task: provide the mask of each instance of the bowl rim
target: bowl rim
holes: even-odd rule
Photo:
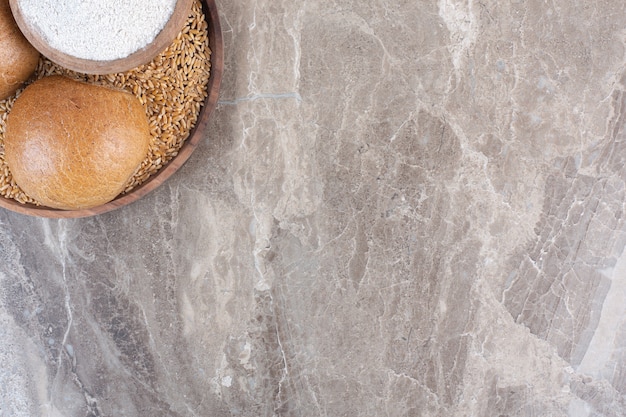
[[[112,201],[89,209],[69,210],[60,210],[28,203],[22,204],[15,200],[0,196],[0,207],[25,215],[48,218],[84,218],[106,213],[135,202],[160,186],[178,170],[189,158],[204,136],[211,115],[216,108],[222,79],[224,63],[224,55],[223,40],[219,16],[215,0],[201,0],[205,17],[209,25],[208,29],[209,43],[211,51],[211,71],[207,88],[209,94],[200,111],[197,122],[180,149],[177,156],[173,158],[156,173],[149,178],[143,183],[126,194],[121,194]]]
[[[151,43],[138,50],[126,57],[118,59],[101,61],[81,58],[70,55],[50,46],[34,28],[27,21],[19,4],[20,0],[9,0],[9,4],[16,22],[22,33],[33,46],[43,55],[52,61],[68,69],[81,73],[102,75],[127,71],[149,62],[171,44],[185,24],[194,0],[177,0],[175,8],[168,22]]]

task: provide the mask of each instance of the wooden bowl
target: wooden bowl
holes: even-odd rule
[[[31,204],[22,204],[12,199],[0,197],[0,207],[19,213],[37,217],[56,218],[82,218],[105,213],[132,203],[138,200],[161,185],[185,163],[204,136],[210,115],[216,107],[221,83],[224,63],[224,55],[222,34],[215,0],[201,0],[204,11],[208,24],[209,45],[211,49],[211,71],[208,86],[208,96],[200,112],[196,126],[191,131],[189,136],[180,149],[178,155],[145,182],[128,193],[119,196],[111,202],[90,209],[74,210],[59,210]]]
[[[19,6],[21,0],[8,0],[15,20],[23,34],[34,47],[43,55],[52,61],[64,67],[78,72],[90,74],[107,74],[127,71],[149,62],[172,43],[175,38],[183,27],[190,12],[193,0],[178,0],[174,11],[167,24],[149,45],[124,58],[106,61],[99,61],[79,58],[69,55],[51,47],[36,29],[28,22]]]

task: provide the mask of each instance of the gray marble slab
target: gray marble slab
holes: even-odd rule
[[[203,141],[188,163],[160,189],[128,207],[95,218],[47,221],[0,210],[0,417],[204,416],[524,416],[617,417],[626,415],[626,166],[626,12],[621,1],[459,0],[288,1],[243,0],[219,3],[227,57],[222,94]]]

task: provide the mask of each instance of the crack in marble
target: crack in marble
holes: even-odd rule
[[[242,97],[229,100],[219,100],[217,105],[224,105],[229,106],[236,105],[241,103],[252,102],[260,100],[274,100],[291,99],[295,99],[297,103],[302,103],[302,98],[298,92],[290,92],[288,93],[262,93],[254,94],[250,96]]]
[[[452,40],[448,46],[452,53],[454,67],[458,78],[460,78],[462,69],[461,60],[466,51],[475,43],[478,36],[477,21],[472,11],[473,1],[469,1],[439,0],[438,5],[440,18],[444,21],[450,33]]]
[[[282,363],[282,374],[281,378],[277,383],[278,387],[276,397],[278,404],[274,404],[274,412],[278,411],[282,406],[281,401],[283,394],[283,384],[288,380],[289,376],[289,369],[286,355],[281,338],[280,332],[277,325],[275,329],[277,342],[279,347]],[[274,316],[277,321],[276,314],[274,307],[274,299],[273,294],[269,290],[268,295],[270,299],[270,304],[271,312]]]
[[[51,221],[45,220],[43,224],[45,235],[45,241],[55,254],[61,266],[61,282],[64,294],[64,305],[67,316],[67,324],[60,344],[59,351],[56,361],[56,371],[50,391],[49,401],[54,400],[51,394],[55,392],[57,386],[60,382],[61,371],[63,364],[63,357],[66,352],[67,341],[72,328],[73,320],[71,295],[68,284],[67,262],[69,258],[69,253],[67,245],[67,221],[62,220],[57,223],[58,230],[54,238],[51,227]],[[83,395],[87,406],[91,408],[91,403],[87,391],[82,388],[82,384],[77,376],[74,380]],[[52,409],[53,405],[51,401],[48,405]],[[70,369],[72,367],[70,362]]]

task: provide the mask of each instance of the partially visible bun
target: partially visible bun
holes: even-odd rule
[[[76,81],[60,76],[51,76],[39,80],[28,86],[15,102],[7,118],[5,137],[5,159],[16,182],[25,193],[45,206],[61,209],[83,209],[95,207],[113,199],[120,193],[146,156],[151,138],[148,117],[138,99],[129,93]]]
[[[14,94],[19,87],[32,75],[37,66],[39,58],[39,53],[26,39],[18,27],[13,17],[9,4],[9,0],[0,0],[0,100],[3,100]]]

